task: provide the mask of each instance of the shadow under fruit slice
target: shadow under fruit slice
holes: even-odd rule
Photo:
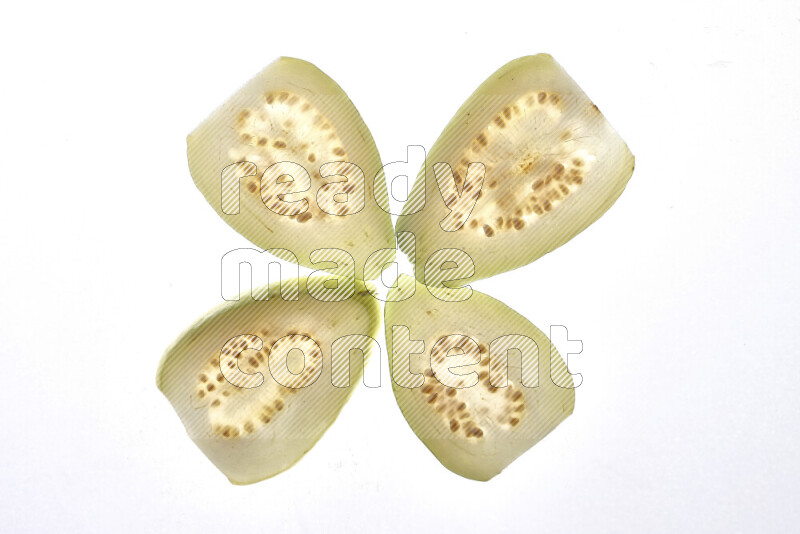
[[[422,284],[418,284],[414,296],[404,301],[386,302],[385,315],[386,334],[395,396],[402,413],[415,433],[445,467],[466,478],[485,481],[495,476],[519,456],[539,441],[574,411],[574,392],[572,379],[563,360],[545,335],[526,319],[495,299],[474,291],[469,299],[459,302],[450,302],[433,297]]]
[[[227,303],[213,310],[184,332],[167,350],[160,363],[157,375],[157,385],[173,406],[191,438],[213,463],[235,484],[253,483],[275,475],[291,467],[314,445],[333,422],[361,379],[364,363],[376,342],[380,321],[379,305],[362,284],[356,283],[356,292],[350,299],[338,302],[318,301],[309,295],[307,287],[315,279],[300,279],[298,300],[283,300],[278,294],[278,284],[271,284],[270,300],[258,301],[242,296],[239,301]]]
[[[620,196],[634,169],[634,158],[626,145],[587,96],[551,56],[541,54],[517,59],[505,65],[486,80],[460,108],[428,154],[426,165],[417,179],[398,223],[398,232],[412,232],[416,239],[417,279],[425,281],[423,265],[433,253],[442,249],[456,249],[466,252],[476,264],[474,276],[467,268],[458,272],[466,281],[484,278],[523,266],[565,243],[600,217]],[[401,249],[409,255],[409,250],[401,242]]]
[[[190,171],[196,185],[221,218],[254,244],[263,249],[284,249],[291,253],[272,250],[275,255],[308,267],[314,266],[308,255],[316,249],[341,248],[354,258],[355,277],[363,279],[362,269],[368,257],[380,249],[393,249],[383,254],[388,262],[394,257],[395,240],[390,215],[379,207],[375,199],[388,206],[385,180],[381,174],[374,190],[373,183],[382,166],[377,148],[367,127],[341,87],[314,65],[298,59],[283,57],[272,63],[244,86],[188,136],[188,156]]]

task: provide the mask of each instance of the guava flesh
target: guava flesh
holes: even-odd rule
[[[467,300],[451,301],[446,293],[431,294],[421,283],[409,299],[387,302],[385,309],[385,327],[396,400],[411,429],[445,467],[466,478],[484,481],[492,478],[561,423],[574,409],[573,381],[564,362],[545,334],[523,317],[495,299],[474,290]]]
[[[425,265],[432,255],[452,250],[467,254],[469,260],[455,261],[458,265],[449,277],[462,279],[461,283],[488,277],[526,265],[570,240],[600,217],[619,198],[633,171],[635,161],[627,146],[587,96],[551,56],[543,54],[515,59],[490,76],[464,103],[433,146],[400,215],[396,231],[414,234],[417,280],[435,283],[438,266]],[[401,250],[410,255],[409,247],[401,243]]]
[[[351,298],[339,301],[319,301],[308,294],[314,279],[300,279],[298,300],[283,300],[279,294],[279,283],[272,284],[267,290],[268,300],[258,301],[242,295],[237,302],[228,302],[211,311],[185,331],[166,351],[158,368],[157,385],[173,406],[193,441],[233,484],[249,484],[276,475],[292,466],[309,451],[333,422],[361,379],[364,365],[374,346],[380,322],[378,303],[360,283]],[[337,341],[350,340],[344,351],[339,349],[335,358],[331,352]]]
[[[309,267],[316,267],[322,259],[311,257],[312,252],[322,249],[340,249],[349,256],[345,261],[358,279],[364,279],[363,266],[373,252],[383,250],[383,262],[394,258],[395,241],[390,215],[378,206],[388,203],[380,156],[370,132],[356,109],[343,90],[327,75],[310,63],[295,58],[280,58],[264,69],[214,112],[187,137],[190,172],[197,187],[222,219],[251,242],[281,258]]]

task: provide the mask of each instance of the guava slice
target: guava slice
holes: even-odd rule
[[[271,477],[291,467],[315,444],[334,421],[361,379],[365,362],[376,345],[380,321],[379,304],[369,293],[363,283],[356,283],[355,293],[346,300],[333,301],[317,300],[310,295],[308,287],[319,280],[300,278],[295,300],[284,300],[278,293],[279,282],[269,285],[269,300],[257,301],[241,295],[239,301],[227,302],[207,314],[184,332],[165,352],[157,371],[157,385],[173,406],[192,440],[233,484],[249,484]]]
[[[412,430],[446,468],[466,478],[483,481],[489,480],[544,437],[573,412],[575,398],[572,378],[563,360],[545,335],[525,318],[497,300],[475,291],[464,301],[442,289],[435,297],[422,285],[418,284],[414,296],[407,300],[387,301],[385,308],[385,325],[395,398]]]
[[[415,235],[416,278],[424,282],[426,269],[429,286],[451,249],[467,253],[474,263],[474,274],[469,266],[457,260],[458,268],[448,276],[452,279],[477,280],[523,266],[564,244],[600,217],[619,197],[633,172],[634,158],[624,142],[589,98],[550,55],[541,54],[519,58],[506,64],[481,84],[456,113],[430,151],[397,224],[397,232],[411,232]],[[425,264],[439,250],[442,261]],[[400,249],[409,254],[406,246]]]
[[[358,112],[341,87],[314,65],[299,59],[282,57],[268,66],[237,92],[188,136],[188,159],[191,174],[197,187],[222,219],[251,242],[277,256],[312,268],[321,260],[311,261],[311,252],[322,249],[340,249],[352,256],[354,276],[363,280],[363,266],[370,255],[381,249],[384,264],[394,258],[395,240],[390,214],[378,206],[388,204],[386,186],[379,154],[373,138]],[[374,278],[380,273],[367,273]]]

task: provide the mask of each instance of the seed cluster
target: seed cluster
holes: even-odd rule
[[[241,109],[233,126],[241,143],[227,153],[233,161],[250,161],[258,166],[259,174],[248,178],[244,183],[245,189],[257,200],[266,204],[268,208],[298,223],[304,223],[315,217],[327,218],[329,214],[346,215],[351,208],[343,198],[333,194],[315,198],[316,186],[325,183],[319,172],[319,166],[329,162],[348,162],[348,155],[334,126],[311,102],[298,95],[284,91],[264,93],[262,107]],[[290,200],[284,197],[285,179],[261,181],[261,174],[272,165],[281,162],[291,162],[302,166],[308,171],[312,181],[312,187],[306,192],[292,194],[291,202],[303,199],[308,200],[308,209],[296,214],[285,204]],[[348,175],[347,183],[335,192],[349,194],[364,187],[363,178]],[[325,174],[334,174],[342,170],[334,166]]]
[[[240,352],[256,344],[259,338],[253,335],[239,337],[240,341],[227,345],[219,355],[208,360],[199,373],[195,391],[195,398],[208,407],[212,432],[224,438],[235,438],[255,432],[275,420],[286,407],[290,397],[315,381],[321,370],[323,359],[319,347],[308,334],[292,333],[284,336],[268,338],[269,332],[265,330],[260,333],[260,338],[263,342],[263,348],[250,356]],[[272,369],[269,363],[270,354],[277,358],[283,358],[292,349],[301,349],[306,357],[306,364],[301,372],[295,374],[282,362],[272,361]],[[220,364],[221,360],[232,373],[237,366],[248,376],[245,380],[253,380],[260,371],[265,381],[258,387],[245,383],[231,384],[221,372]],[[275,380],[266,380],[271,375]]]
[[[566,127],[559,132],[558,124],[565,112],[564,102],[557,94],[538,91],[524,95],[498,113],[475,137],[453,170],[457,189],[468,193],[475,184],[464,184],[467,168],[471,162],[482,162],[486,169],[485,181],[468,223],[461,228],[489,238],[504,232],[520,231],[545,216],[583,184],[588,170],[595,158],[584,149],[576,147],[575,139],[577,134]],[[446,230],[454,232],[471,206],[470,194],[462,194],[459,199],[454,195],[445,201],[458,215]],[[529,133],[532,129],[540,133],[541,146],[532,146]]]
[[[463,433],[466,438],[482,439],[488,430],[487,425],[482,425],[481,421],[489,421],[501,426],[513,427],[519,424],[525,413],[526,405],[523,393],[511,383],[506,388],[498,388],[492,385],[490,379],[490,372],[501,371],[496,364],[491,366],[487,348],[482,342],[476,345],[465,335],[448,335],[437,338],[444,341],[435,343],[431,355],[431,362],[434,367],[445,366],[445,358],[452,353],[462,353],[469,357],[480,358],[478,372],[479,383],[472,387],[467,387],[468,373],[453,387],[446,386],[438,379],[430,368],[425,370],[425,382],[418,390],[425,400],[440,417],[441,424],[453,433]]]

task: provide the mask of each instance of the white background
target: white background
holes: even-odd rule
[[[797,528],[800,424],[798,393],[798,211],[800,207],[800,7],[795,3],[502,2],[496,0],[444,9],[431,1],[363,4],[291,2],[6,3],[0,14],[0,147],[0,352],[2,356],[0,513],[3,532],[357,531],[624,532],[784,532]],[[281,54],[313,61],[345,89],[369,125],[385,162],[403,159],[408,143],[430,147],[456,109],[486,77],[512,58],[540,52],[550,52],[599,106],[636,155],[636,172],[618,203],[586,232],[530,266],[473,285],[506,303],[542,328],[563,323],[585,351],[570,362],[585,380],[577,392],[576,411],[558,429],[488,484],[465,480],[444,469],[414,436],[395,404],[383,366],[385,388],[359,389],[329,432],[297,466],[276,478],[248,487],[232,487],[191,442],[171,407],[154,385],[160,353],[186,325],[220,301],[219,260],[226,251],[250,245],[216,216],[190,180],[185,155],[185,135],[248,79]]]

